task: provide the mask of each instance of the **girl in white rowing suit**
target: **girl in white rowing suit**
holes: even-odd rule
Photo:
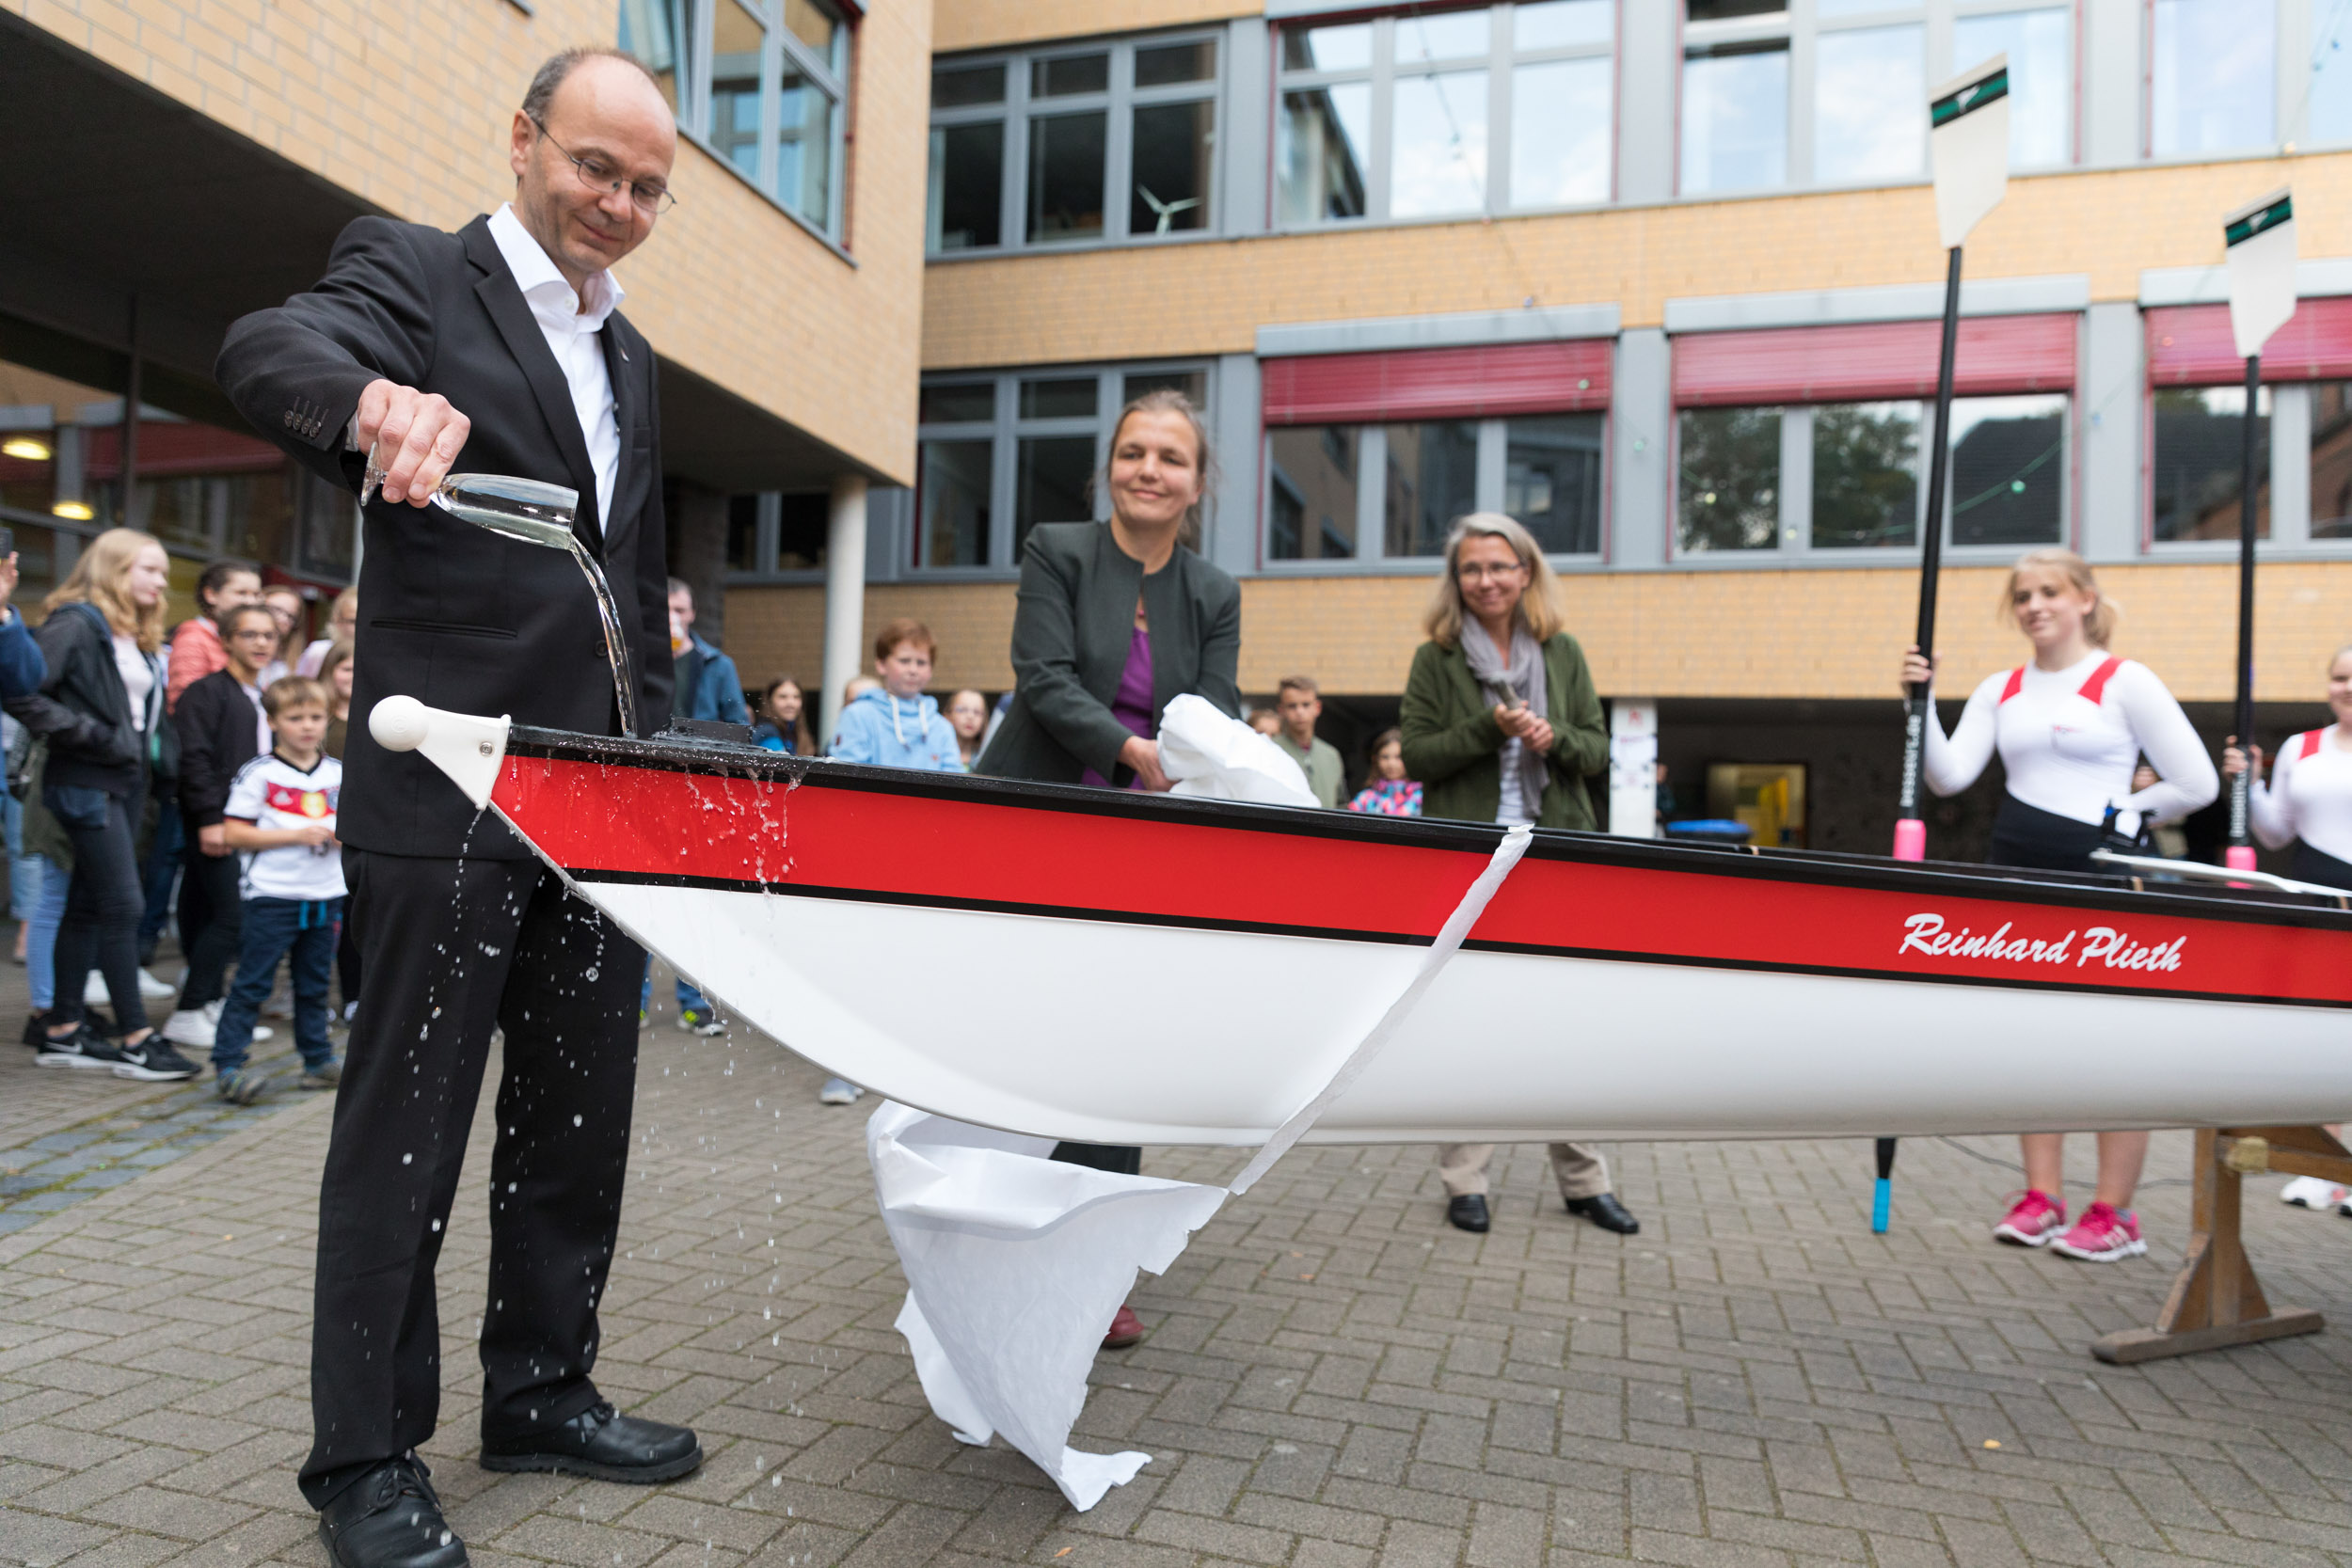
[[[2250,748],[2255,776],[2249,798],[2251,827],[2263,845],[2274,849],[2295,847],[2289,875],[2299,880],[2352,890],[2352,644],[2337,650],[2328,668],[2328,699],[2335,722],[2290,737],[2280,750],[2266,786],[2261,780],[2264,751]],[[2287,1182],[2279,1195],[2285,1203],[2316,1210],[2331,1209],[2352,1218],[2352,1195],[2342,1185],[2319,1178],[2300,1177]],[[2246,768],[2248,758],[2233,736],[2224,753],[2223,773],[2233,778]],[[2329,1129],[2341,1137],[2341,1125]]]
[[[1959,724],[1947,740],[1930,707],[1923,777],[1936,795],[1954,795],[1978,780],[1997,748],[2008,785],[1996,816],[1989,863],[2053,871],[2090,872],[2110,805],[2161,819],[2181,816],[2210,803],[2219,792],[2215,767],[2177,703],[2152,671],[2106,652],[2118,612],[2102,595],[2088,563],[2067,549],[2029,551],[2013,566],[2001,608],[2033,643],[2028,664],[1988,676],[1971,694]],[[2030,1133],[2022,1138],[2027,1190],[1994,1231],[1997,1239],[2031,1247],[2050,1243],[2068,1257],[2106,1262],[2146,1252],[2130,1203],[2145,1159],[2147,1132],[2098,1133],[2098,1180],[2092,1203],[2063,1235],[2063,1133]],[[2134,765],[2144,752],[2160,776],[2153,786],[2133,792]],[[1906,685],[1931,678],[1915,645],[1903,662]]]

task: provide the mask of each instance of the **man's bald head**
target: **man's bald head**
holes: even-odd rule
[[[547,61],[536,73],[512,126],[510,162],[517,179],[515,212],[577,291],[591,274],[615,264],[650,233],[660,202],[648,209],[639,197],[666,189],[676,149],[675,119],[655,77],[635,58],[610,47],[587,46],[564,51]]]

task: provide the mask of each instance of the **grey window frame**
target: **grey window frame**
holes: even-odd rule
[[[1922,551],[1933,414],[1933,399],[1860,398],[1821,403],[1739,405],[1776,409],[1781,417],[1778,546],[1770,548],[1686,552],[1679,547],[1680,429],[1681,406],[1672,407],[1667,470],[1666,554],[1670,569],[1719,570],[1753,567],[1899,565],[1919,561]],[[1922,407],[1915,542],[1911,546],[1816,547],[1812,543],[1814,416],[1819,407],[1916,401]],[[2064,397],[2061,503],[2057,545],[2073,546],[2080,515],[2080,465],[2084,434],[2080,387],[2036,393],[1987,393],[1979,397],[2049,396]],[[1952,465],[1947,464],[1942,558],[1956,564],[1993,564],[2012,561],[2020,546],[2007,544],[1963,546],[1952,542]]]
[[[2339,559],[2352,557],[2352,538],[2315,540],[2309,534],[2312,517],[2311,476],[2312,386],[2309,381],[2263,382],[2272,403],[2269,432],[2270,456],[2271,536],[2257,541],[2257,557]],[[2162,388],[2143,387],[2141,393],[2143,456],[2141,465],[2140,543],[2142,556],[2151,561],[2234,561],[2239,547],[2234,539],[2158,541],[2153,536],[2154,465],[2153,394]],[[2240,382],[2210,382],[2187,389],[2239,389]]]
[[[1203,422],[1214,432],[1216,393],[1216,363],[1212,357],[1180,357],[1073,365],[1047,365],[982,372],[943,372],[924,375],[922,386],[991,386],[993,416],[987,420],[917,424],[918,474],[922,444],[933,440],[991,440],[990,528],[986,563],[938,567],[921,561],[920,496],[914,496],[914,524],[898,568],[907,578],[930,581],[993,581],[1018,577],[1019,563],[1013,549],[1020,442],[1024,437],[1092,435],[1097,470],[1106,461],[1109,435],[1124,404],[1124,378],[1142,373],[1200,374],[1204,390]],[[1097,382],[1094,415],[1027,419],[1019,417],[1019,388],[1024,381],[1095,378]],[[1107,499],[1097,497],[1094,511],[1098,519],[1108,516]]]
[[[1009,51],[993,50],[933,56],[931,66],[959,69],[1002,63],[1006,72],[1006,94],[1001,103],[929,110],[928,129],[997,121],[1004,125],[998,245],[946,251],[934,248],[928,213],[924,244],[927,261],[1129,245],[1166,245],[1215,238],[1223,233],[1220,148],[1228,112],[1225,90],[1231,46],[1225,27],[1188,28]],[[1209,161],[1209,186],[1200,228],[1162,235],[1130,233],[1127,194],[1133,180],[1133,113],[1137,106],[1207,102],[1213,113],[1213,151]],[[1104,232],[1099,236],[1035,243],[1026,238],[1030,119],[1036,114],[1089,112],[1105,114]],[[1216,50],[1216,69],[1207,79],[1144,88],[1133,85],[1136,50],[1195,42],[1208,42]],[[1107,87],[1103,92],[1031,97],[1032,63],[1095,54],[1110,55]]]
[[[679,43],[676,116],[680,133],[720,165],[838,253],[847,256],[843,221],[847,207],[847,132],[860,16],[852,7],[828,0],[836,16],[835,62],[822,59],[783,24],[783,0],[679,0],[688,16]],[[757,173],[748,176],[716,147],[709,135],[710,85],[714,64],[715,9],[720,5],[739,5],[763,29],[758,73],[761,97]],[[828,163],[827,212],[820,215],[803,214],[775,195],[781,127],[780,82],[787,60],[834,101]]]
[[[1389,556],[1386,549],[1387,426],[1394,424],[1469,422],[1478,426],[1473,510],[1502,511],[1507,486],[1508,428],[1513,417],[1534,419],[1591,415],[1601,419],[1601,522],[1598,549],[1589,552],[1548,554],[1547,559],[1565,569],[1588,569],[1608,564],[1612,545],[1613,477],[1613,409],[1595,408],[1580,410],[1527,410],[1518,415],[1455,420],[1443,417],[1384,420],[1376,421],[1330,420],[1263,426],[1259,443],[1258,570],[1266,576],[1317,576],[1364,574],[1423,575],[1439,557],[1433,555]],[[1332,425],[1357,431],[1357,553],[1353,558],[1276,559],[1271,552],[1274,481],[1271,437],[1277,429],[1322,429]]]
[[[1690,199],[1733,199],[1807,190],[1880,188],[1930,182],[1923,102],[1919,166],[1915,176],[1827,183],[1813,175],[1819,43],[1822,34],[1915,24],[1923,29],[1923,87],[1931,87],[1974,62],[1955,61],[1955,24],[1960,19],[2052,8],[2067,12],[2070,77],[2069,155],[2061,164],[2017,168],[2018,173],[2052,172],[2083,167],[2083,50],[2085,27],[2083,0],[1893,0],[1858,14],[1821,19],[1815,0],[1789,0],[1787,10],[1724,22],[1690,24],[1683,0],[1673,0],[1677,9],[1677,45],[1676,54],[1674,189]],[[1788,42],[1788,168],[1783,185],[1721,192],[1684,192],[1680,158],[1684,71],[1688,44],[1760,41],[1783,38]]]
[[[1518,0],[1492,0],[1486,52],[1398,70],[1394,24],[1403,11],[1359,17],[1284,19],[1277,24],[1269,56],[1274,76],[1269,139],[1276,166],[1267,182],[1268,229],[1285,232],[1353,229],[1368,224],[1459,222],[1484,215],[1521,213],[1596,211],[1613,205],[1618,198],[1617,145],[1621,135],[1623,82],[1618,61],[1627,0],[1614,0],[1609,42],[1518,51],[1514,46],[1513,19]],[[1512,94],[1516,67],[1590,58],[1611,60],[1609,194],[1596,202],[1510,204]],[[1395,84],[1400,77],[1433,75],[1470,69],[1484,70],[1487,77],[1486,191],[1479,206],[1447,214],[1391,218],[1390,150]],[[1282,220],[1279,188],[1281,103],[1287,92],[1355,83],[1369,84],[1371,103],[1365,182],[1365,212],[1361,216],[1295,223]],[[1372,57],[1367,68],[1336,71],[1291,71],[1281,67],[1281,33],[1334,21],[1366,21],[1372,27]]]

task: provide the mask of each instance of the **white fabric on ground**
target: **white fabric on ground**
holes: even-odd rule
[[[1085,1401],[1088,1372],[1138,1269],[1163,1274],[1230,1195],[1247,1191],[1359,1076],[1436,979],[1526,849],[1533,831],[1523,825],[1510,830],[1429,948],[1420,953],[1372,1028],[1341,1051],[1322,1087],[1286,1119],[1226,1190],[1051,1162],[1053,1140],[979,1128],[885,1101],[868,1121],[867,1142],[882,1214],[910,1285],[898,1321],[931,1407],[963,1443],[981,1445],[998,1432],[1050,1476],[1074,1508],[1085,1512],[1151,1461],[1143,1452],[1094,1455],[1070,1449],[1068,1437]]]

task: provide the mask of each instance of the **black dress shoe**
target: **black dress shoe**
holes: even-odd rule
[[[1452,1197],[1449,1202],[1448,1220],[1457,1228],[1475,1233],[1486,1233],[1489,1228],[1489,1210],[1485,1195],[1463,1195]]]
[[[321,1511],[318,1533],[331,1561],[339,1568],[468,1568],[466,1545],[448,1526],[423,1464],[410,1456],[386,1462],[347,1486]]]
[[[600,1402],[559,1427],[513,1440],[485,1439],[480,1464],[493,1471],[547,1471],[626,1483],[651,1484],[681,1477],[700,1465],[704,1454],[691,1429],[620,1415],[611,1403]]]
[[[1637,1234],[1641,1224],[1612,1193],[1604,1193],[1589,1198],[1565,1200],[1568,1212],[1587,1219],[1599,1227],[1622,1235]]]

